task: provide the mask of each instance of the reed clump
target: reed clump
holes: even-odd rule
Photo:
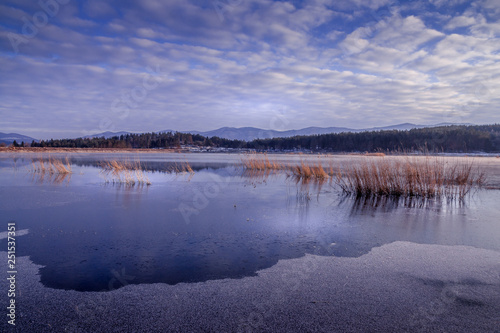
[[[177,164],[177,163],[171,167],[166,171],[169,173],[173,173],[180,174],[178,173],[187,174],[185,173],[191,174],[191,175],[195,173],[194,171],[188,162],[184,162],[184,163]]]
[[[338,172],[336,176],[335,181],[345,193],[361,196],[386,196],[431,198],[443,195],[449,198],[458,198],[463,199],[473,188],[482,186],[485,182],[485,174],[475,167],[473,161],[463,159],[454,161],[436,157],[426,157],[419,159],[408,159],[403,160],[389,159],[373,159],[369,161],[363,161]]]
[[[46,174],[51,175],[67,175],[72,173],[71,165],[67,157],[64,161],[60,159],[56,159],[49,157],[48,159],[38,158],[32,160],[32,165],[30,171],[35,174],[44,175]]]
[[[376,153],[358,160],[352,160],[352,165],[342,168],[334,168],[330,166],[327,171],[320,163],[314,164],[301,161],[299,165],[287,165],[269,160],[266,154],[253,154],[246,157],[242,162],[247,172],[263,172],[266,176],[275,172],[285,172],[303,185],[313,182],[322,185],[328,180],[333,181],[340,187],[343,192],[361,197],[380,196],[432,198],[442,196],[462,199],[475,188],[481,188],[485,183],[485,174],[475,166],[473,160],[467,157],[454,159],[428,156],[411,158],[409,156],[394,158],[387,157],[382,153]]]
[[[251,170],[281,170],[286,169],[284,165],[274,161],[270,161],[266,153],[262,154],[252,154],[246,155],[246,157],[242,159],[242,163],[245,168]]]
[[[288,165],[274,161],[270,161],[266,153],[263,154],[249,154],[242,160],[242,164],[246,171],[250,171],[254,172],[258,171],[263,172],[268,175],[272,172],[276,172],[283,171],[288,173],[298,180],[307,181],[313,180],[322,181],[328,180],[333,173],[331,167],[329,172],[325,171],[320,161],[316,164],[308,164],[303,161],[298,165]]]
[[[242,161],[243,167],[248,170],[267,171],[291,171],[293,175],[294,175],[300,178],[304,178],[308,179],[312,178],[325,179],[329,177],[328,173],[324,169],[320,163],[313,165],[306,164],[302,160],[300,165],[288,165],[274,161],[269,160],[268,155],[264,153],[262,154],[250,154],[243,158]]]
[[[311,180],[326,181],[330,176],[324,169],[321,163],[319,163],[316,165],[309,165],[301,161],[301,164],[296,166],[292,167],[292,171],[294,176],[299,179],[307,180]]]
[[[133,163],[131,162],[124,162],[114,160],[101,163],[102,172],[106,177],[111,176],[111,183],[123,184],[128,186],[143,185],[151,185],[150,180],[144,172],[139,162],[137,161]]]

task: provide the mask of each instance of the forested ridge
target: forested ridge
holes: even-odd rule
[[[107,138],[102,137],[90,138],[65,139],[40,141],[39,143],[34,142],[30,143],[32,147],[57,147],[80,148],[171,148],[179,148],[184,145],[190,145],[204,147],[220,147],[237,148],[247,144],[243,141],[231,140],[215,137],[210,138],[195,134],[188,134],[177,132],[153,133],[129,134]]]
[[[281,151],[288,150],[308,150],[317,151],[348,152],[411,151],[424,150],[432,152],[500,152],[500,124],[493,125],[449,126],[403,130],[375,131],[354,133],[350,132],[290,137],[286,138],[259,139],[248,142],[214,137],[209,138],[196,134],[187,134],[178,132],[131,134],[117,136],[110,138],[88,138],[49,140],[30,143],[34,147],[102,148],[179,148],[186,145],[203,147],[240,148]]]
[[[249,148],[259,148],[281,150],[297,148],[316,150],[327,150],[338,152],[366,151],[370,152],[385,151],[414,151],[424,149],[433,152],[471,152],[475,151],[494,152],[500,151],[500,125],[465,126],[449,126],[404,130],[375,131],[354,133],[322,134],[324,135],[301,136],[289,138],[279,138],[259,140],[255,140],[247,144]]]

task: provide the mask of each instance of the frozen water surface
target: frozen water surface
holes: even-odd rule
[[[359,200],[342,196],[334,184],[302,186],[284,174],[247,174],[238,166],[243,156],[234,154],[71,154],[72,174],[65,177],[41,176],[28,172],[33,155],[2,156],[0,175],[1,182],[0,211],[4,225],[15,220],[17,229],[26,229],[30,232],[18,239],[18,256],[28,256],[36,264],[41,265],[40,280],[46,287],[82,291],[102,291],[116,289],[128,284],[197,282],[220,279],[254,276],[258,270],[272,267],[281,259],[300,258],[307,254],[343,257],[359,257],[382,245],[398,241],[406,241],[425,244],[464,245],[500,252],[500,191],[494,189],[478,191],[463,202],[442,200],[405,202],[390,200]],[[140,161],[152,185],[129,185],[107,183],[98,162],[111,160]],[[360,156],[318,156],[276,155],[274,159],[287,163],[300,162],[347,163]],[[497,187],[499,159],[482,157],[475,160],[489,172],[491,188]],[[165,172],[187,162],[196,170],[194,174]],[[122,272],[132,278],[120,282],[115,273]],[[6,248],[5,238],[0,246]]]

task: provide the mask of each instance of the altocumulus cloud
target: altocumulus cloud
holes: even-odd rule
[[[483,123],[499,122],[500,50],[500,0],[457,1],[422,1],[358,0],[349,2],[328,0],[283,1],[259,0],[82,1],[66,0],[4,0],[0,5],[0,132],[19,132],[41,138],[72,137],[109,130],[154,131],[166,129],[189,130],[208,130],[224,126],[272,128],[277,115],[286,119],[286,129],[319,126],[367,127],[401,122],[428,123],[454,122]]]

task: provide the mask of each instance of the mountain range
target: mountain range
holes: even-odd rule
[[[26,143],[30,143],[34,140],[36,142],[40,141],[31,137],[16,133],[4,133],[0,132],[0,143],[6,143],[4,144],[8,145],[12,144],[15,141],[20,144],[22,142]]]
[[[198,134],[207,137],[212,137],[216,136],[224,139],[251,141],[255,139],[263,139],[277,137],[291,137],[301,135],[312,135],[333,133],[350,132],[378,131],[383,130],[408,130],[416,128],[434,127],[441,126],[456,125],[451,123],[442,123],[434,125],[419,125],[408,123],[394,125],[383,127],[377,127],[361,129],[355,129],[343,127],[309,127],[301,129],[280,131],[274,130],[268,130],[252,127],[243,127],[239,128],[229,127],[223,127],[215,130],[207,131],[177,131],[184,133]],[[87,136],[84,138],[103,137],[108,138],[122,135],[133,134],[129,132],[105,132]],[[177,132],[174,130],[162,130],[161,132]]]
[[[331,133],[352,132],[377,131],[384,130],[408,130],[416,128],[420,128],[455,125],[472,125],[470,124],[464,124],[442,123],[431,125],[420,125],[409,123],[400,124],[382,127],[377,127],[361,129],[355,129],[343,127],[309,127],[301,129],[280,131],[276,130],[268,130],[252,127],[243,127],[239,128],[231,127],[223,127],[215,130],[207,131],[178,131],[184,133],[198,134],[207,137],[212,137],[217,136],[225,139],[251,141],[255,139],[263,139],[277,137],[286,137],[325,134]],[[23,142],[30,143],[34,140],[38,142],[40,141],[28,136],[16,133],[0,133],[0,143],[11,144],[15,140],[19,143]],[[121,132],[111,132],[106,132],[91,135],[83,137],[88,138],[103,137],[108,138],[115,136],[134,134],[133,132],[119,131]],[[174,130],[163,130],[162,132],[177,132]]]

